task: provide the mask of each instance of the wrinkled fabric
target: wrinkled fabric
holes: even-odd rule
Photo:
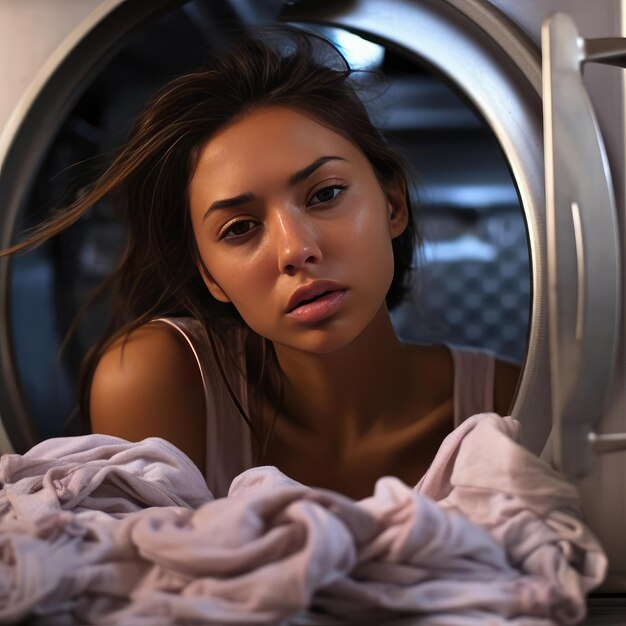
[[[291,624],[393,623],[471,626],[475,624],[576,624],[584,618],[586,594],[603,580],[608,562],[599,544],[581,521],[577,489],[515,442],[519,425],[514,419],[483,414],[471,417],[447,437],[427,473],[413,489],[392,476],[379,479],[371,496],[358,502],[329,490],[304,486],[270,466],[248,469],[233,480],[227,497],[214,499],[195,465],[181,451],[162,439],[152,437],[136,444],[100,434],[47,440],[23,455],[5,455],[0,462],[0,623],[15,623],[28,616],[32,623],[153,625],[157,624]]]

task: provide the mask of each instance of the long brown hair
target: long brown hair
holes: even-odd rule
[[[158,92],[136,122],[125,145],[105,172],[71,205],[31,233],[26,240],[0,253],[4,255],[38,245],[77,222],[95,204],[107,196],[117,204],[128,228],[128,242],[118,266],[97,291],[113,290],[110,321],[103,335],[85,357],[80,380],[80,414],[88,425],[90,387],[95,367],[111,341],[158,317],[190,316],[204,323],[220,374],[243,417],[251,427],[261,449],[258,433],[239,403],[225,370],[235,367],[236,337],[244,335],[246,378],[253,397],[264,398],[277,408],[280,403],[280,388],[272,343],[248,329],[233,305],[218,302],[208,292],[197,269],[201,262],[190,221],[187,190],[202,146],[220,129],[260,106],[281,105],[301,110],[356,144],[365,153],[382,185],[399,178],[408,190],[405,168],[370,121],[365,107],[355,90],[354,72],[337,49],[325,39],[299,29],[284,27],[241,35],[226,51],[214,57],[206,67],[179,77]],[[402,300],[418,236],[411,210],[405,233],[393,240],[394,274],[386,299],[389,310]]]

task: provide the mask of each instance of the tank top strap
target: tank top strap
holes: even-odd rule
[[[454,423],[455,427],[459,426],[464,420],[473,415],[494,410],[494,394],[495,354],[490,351],[467,346],[458,346],[450,344],[445,344],[451,352],[454,368]]]
[[[151,320],[165,323],[177,330],[183,337],[193,352],[200,371],[204,392],[206,412],[206,443],[205,476],[207,485],[215,497],[225,497],[233,477],[252,466],[252,440],[249,428],[238,411],[221,376],[215,355],[203,324],[194,318],[186,317],[173,317]],[[224,368],[231,386],[244,410],[248,411],[247,387],[243,378],[238,372],[229,372]]]

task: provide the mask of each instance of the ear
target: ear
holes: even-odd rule
[[[407,192],[406,185],[401,176],[396,175],[392,180],[385,184],[384,189],[387,198],[389,225],[391,238],[394,239],[402,234],[405,230],[408,224],[410,208],[407,203]]]
[[[224,303],[230,303],[230,298],[225,293],[219,285],[213,278],[206,267],[203,261],[200,259],[197,264],[200,273],[204,282],[212,296],[217,300]]]

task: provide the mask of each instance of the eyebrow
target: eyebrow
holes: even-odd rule
[[[342,157],[336,156],[324,156],[317,159],[311,164],[296,172],[289,178],[288,186],[291,187],[301,182],[311,175],[316,170],[325,163],[332,160],[339,160],[346,161]]]
[[[288,187],[292,187],[297,184],[303,181],[307,178],[320,167],[327,162],[333,160],[347,161],[343,157],[330,155],[320,157],[307,166],[291,175],[288,180]],[[256,198],[252,193],[248,192],[233,197],[215,201],[208,208],[204,215],[203,220],[213,211],[217,209],[235,207],[252,201]]]

